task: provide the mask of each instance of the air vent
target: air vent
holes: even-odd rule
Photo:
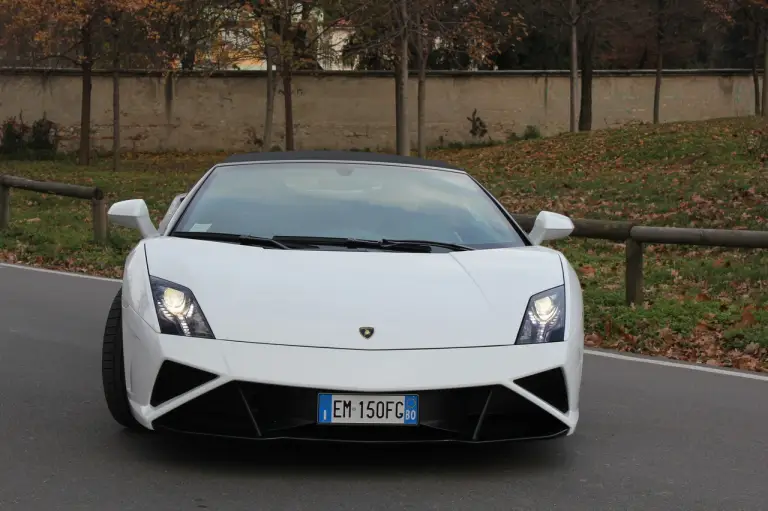
[[[562,368],[556,368],[515,380],[516,384],[545,401],[565,414],[569,410],[569,406],[566,382]]]
[[[171,361],[166,360],[163,363],[158,374],[153,391],[150,403],[152,406],[156,406],[181,395],[191,390],[215,379],[217,375],[208,372]]]

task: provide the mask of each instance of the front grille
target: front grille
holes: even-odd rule
[[[419,426],[316,425],[317,393],[346,393],[332,389],[315,389],[233,381],[228,383],[182,405],[157,419],[153,425],[156,429],[221,436],[261,439],[275,439],[279,438],[375,442],[442,441],[456,441],[477,442],[554,437],[567,433],[568,426],[544,410],[504,386],[488,386],[411,392],[419,395]]]

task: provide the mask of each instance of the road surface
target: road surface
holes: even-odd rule
[[[768,508],[768,381],[591,355],[585,357],[581,421],[575,436],[554,441],[496,447],[446,446],[413,447],[325,446],[314,444],[268,445],[184,438],[172,439],[129,435],[113,422],[103,400],[100,376],[100,345],[104,319],[118,283],[0,266],[0,508],[29,511],[108,510],[334,511],[339,510],[597,510],[764,510]]]

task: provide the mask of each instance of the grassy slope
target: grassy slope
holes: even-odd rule
[[[600,131],[490,147],[435,151],[429,156],[457,163],[468,169],[493,191],[511,211],[533,213],[545,208],[580,218],[631,219],[647,225],[764,229],[768,221],[767,186],[760,154],[767,151],[760,131],[767,126],[755,118]],[[585,293],[588,344],[742,368],[768,370],[768,273],[764,251],[706,249],[694,247],[652,246],[646,248],[646,303],[637,309],[624,306],[624,245],[597,241],[572,239],[558,244],[581,274]],[[0,236],[0,259],[113,276],[120,275],[122,259],[136,239],[136,234],[113,226],[111,247],[98,249],[90,241],[89,206],[84,202],[14,190],[12,197],[12,227]],[[108,160],[86,170],[63,162],[0,162],[0,172],[32,178],[98,185],[108,192],[109,201],[142,196],[158,222],[173,196],[189,187],[208,166],[223,155],[137,156],[127,161],[119,175],[108,172]]]

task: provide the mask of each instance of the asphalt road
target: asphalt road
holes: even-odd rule
[[[441,446],[417,447],[324,446],[315,444],[256,444],[127,434],[110,418],[103,400],[100,376],[100,346],[104,318],[118,284],[0,266],[0,509],[48,510],[287,510],[505,510],[755,510],[768,508],[768,381],[586,355],[580,427],[574,436],[554,441],[496,447]]]

